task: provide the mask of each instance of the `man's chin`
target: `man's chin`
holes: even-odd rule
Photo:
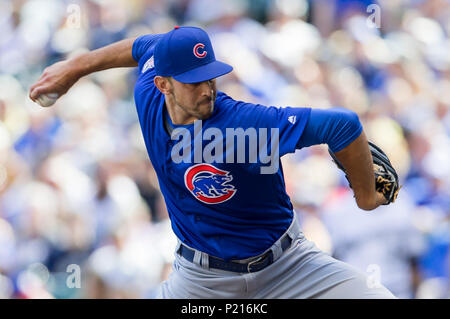
[[[204,112],[199,114],[198,117],[199,119],[204,120],[208,118],[212,115],[214,109],[214,105],[212,105],[210,109]]]

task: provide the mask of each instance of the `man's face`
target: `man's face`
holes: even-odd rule
[[[187,83],[182,83],[172,78],[168,79],[171,84],[171,88],[170,93],[177,105],[187,113],[199,119],[206,119],[210,117],[214,109],[214,105],[217,93],[216,84],[216,80],[214,79],[207,81],[189,84]]]

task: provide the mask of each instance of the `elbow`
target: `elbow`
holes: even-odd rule
[[[362,126],[361,122],[357,113],[353,111],[347,110],[346,109],[343,115],[343,126],[346,127],[346,133],[348,136],[352,136],[352,138],[356,139],[359,135],[363,129]],[[358,133],[356,137],[355,133]]]
[[[335,153],[345,148],[357,138],[361,133],[363,129],[358,114],[350,110],[342,108],[337,108],[335,111],[338,118],[337,126],[339,129],[335,131],[331,138],[327,143],[330,149]]]

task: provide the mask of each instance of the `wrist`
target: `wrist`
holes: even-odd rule
[[[375,209],[379,206],[387,202],[383,194],[375,191],[372,195],[373,196],[368,196],[364,198],[359,197],[356,197],[356,201],[359,208],[365,210],[369,211]]]
[[[377,205],[375,206],[377,207],[379,206],[387,203],[387,199],[385,197],[383,193],[379,192],[376,191],[375,194],[375,198],[376,198],[375,200]]]
[[[92,72],[89,71],[89,65],[88,60],[85,53],[82,54],[74,57],[68,60],[68,66],[71,74],[78,79]]]

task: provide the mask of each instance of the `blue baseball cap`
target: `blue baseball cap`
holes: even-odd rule
[[[193,83],[207,81],[231,72],[233,69],[230,65],[216,60],[212,45],[208,35],[204,30],[196,27],[175,27],[173,30],[163,35],[156,45],[154,53],[155,70],[156,75],[163,76],[172,77],[176,80],[183,83]]]

